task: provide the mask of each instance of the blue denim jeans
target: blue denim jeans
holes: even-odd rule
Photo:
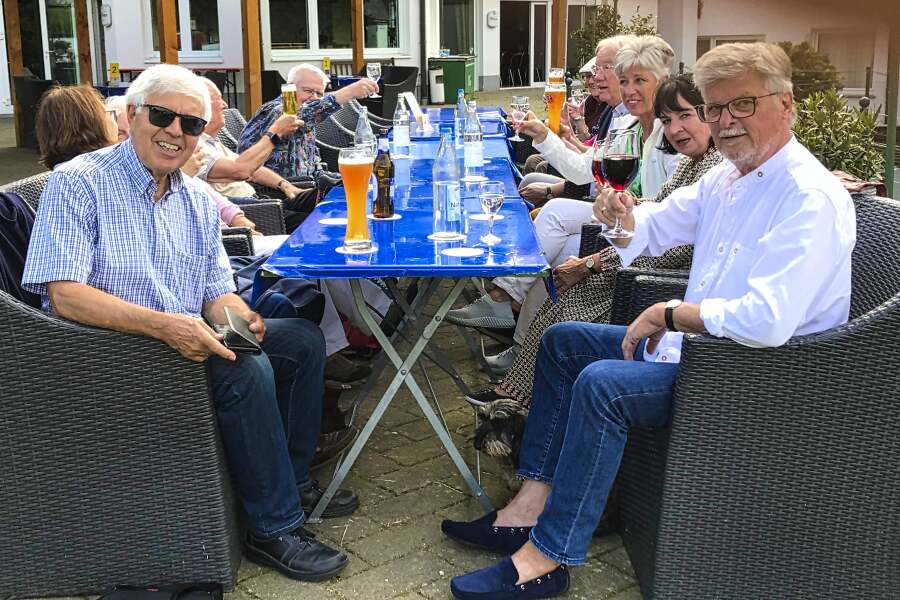
[[[519,476],[551,485],[551,492],[531,536],[532,543],[552,560],[569,565],[584,564],[592,535],[600,520],[620,463],[630,427],[662,426],[668,422],[673,388],[678,368],[677,364],[651,363],[642,361],[644,342],[635,350],[636,361],[624,361],[621,348],[626,327],[576,322],[553,324],[542,336],[536,364],[533,397],[521,447]]]
[[[208,359],[207,368],[220,429],[231,473],[251,531],[268,538],[296,528],[304,519],[298,490],[311,486],[309,465],[315,453],[320,429],[324,378],[324,339],[317,325],[304,319],[266,319],[266,334],[262,343],[263,354],[238,353],[234,363],[215,356]]]

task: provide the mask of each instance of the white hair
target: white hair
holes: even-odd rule
[[[675,54],[671,45],[659,36],[643,35],[645,36],[635,36],[625,42],[617,53],[615,63],[615,72],[621,78],[627,70],[639,67],[650,70],[660,81],[669,75],[674,62]]]
[[[202,106],[202,118],[208,122],[211,117],[211,101],[209,91],[197,75],[185,68],[177,65],[165,64],[159,64],[151,67],[142,72],[131,84],[125,97],[127,105],[135,106],[137,113],[152,95],[158,94],[173,93],[182,94],[199,101]]]
[[[116,111],[117,115],[122,112],[127,111],[127,106],[126,97],[120,95],[118,96],[110,96],[105,99],[105,104],[107,109]]]
[[[789,93],[793,92],[792,77],[792,63],[785,51],[778,45],[761,42],[755,43],[736,43],[726,44],[717,47],[702,56],[697,62],[694,69],[694,81],[702,93],[712,85],[720,81],[738,78],[752,72],[756,73],[764,79],[766,87],[769,91],[779,93]]]
[[[289,71],[286,79],[288,83],[295,83],[295,77],[299,71],[306,71],[318,75],[326,86],[330,83],[330,79],[324,71],[314,65],[307,63],[302,63],[292,67]]]
[[[198,76],[199,79],[204,83],[211,89],[215,89],[217,91],[221,94],[221,90],[218,88],[217,84],[208,78],[203,76]]]
[[[617,51],[623,47],[627,43],[632,42],[638,38],[638,36],[631,34],[620,34],[607,38],[601,39],[597,44],[595,48],[595,54],[605,47],[614,47]]]

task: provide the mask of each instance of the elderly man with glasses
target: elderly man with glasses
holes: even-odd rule
[[[235,286],[221,240],[217,208],[197,182],[180,171],[193,152],[211,114],[208,88],[186,68],[163,64],[146,69],[131,85],[126,98],[130,137],[121,143],[82,155],[54,169],[43,193],[28,252],[22,287],[42,296],[44,308],[64,318],[92,326],[155,338],[191,360],[205,363],[226,454],[247,522],[246,555],[295,579],[318,580],[335,575],[347,565],[348,556],[317,541],[300,524],[324,493],[309,476],[319,432],[324,362],[324,340],[315,324],[300,318],[263,320],[234,293]],[[231,351],[210,324],[225,324],[226,309],[245,321],[263,349],[258,354]],[[326,507],[325,516],[343,516],[356,511],[358,498],[345,489]]]
[[[693,74],[706,103],[698,108],[725,160],[693,185],[677,190],[661,203],[644,203],[630,211],[634,199],[605,190],[595,204],[595,216],[609,228],[617,217],[634,236],[612,240],[625,265],[640,255],[657,255],[676,245],[693,244],[695,249],[685,298],[652,305],[627,327],[565,322],[546,329],[537,360],[533,399],[520,452],[519,475],[526,481],[514,499],[502,509],[469,523],[445,521],[441,528],[451,538],[512,555],[493,566],[454,579],[450,588],[458,599],[543,598],[563,594],[569,583],[568,565],[582,565],[619,466],[630,428],[663,426],[669,419],[683,333],[705,333],[757,348],[780,346],[792,336],[820,332],[846,322],[850,308],[852,252],[856,238],[854,205],[838,180],[791,135],[793,101],[790,58],[775,44],[725,44],[702,56]]]
[[[289,71],[287,81],[295,85],[299,118],[307,124],[295,134],[284,137],[269,134],[271,126],[283,113],[282,97],[266,102],[247,123],[240,137],[237,152],[242,153],[253,146],[264,136],[269,136],[274,148],[264,165],[293,183],[316,178],[321,169],[319,155],[315,143],[314,129],[307,125],[321,122],[350,100],[367,97],[377,92],[377,84],[365,78],[332,93],[325,95],[325,88],[329,81],[327,76],[320,68],[304,63],[295,66]]]

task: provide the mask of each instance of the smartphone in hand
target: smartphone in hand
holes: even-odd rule
[[[262,350],[254,334],[250,331],[248,322],[228,307],[224,307],[224,311],[226,319],[226,325],[217,325],[213,327],[219,334],[223,335],[223,344],[232,351],[237,352],[260,353]]]

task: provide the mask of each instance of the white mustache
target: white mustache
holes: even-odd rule
[[[725,129],[720,131],[718,137],[721,138],[729,138],[741,136],[746,134],[746,130],[742,128],[733,128],[729,129]]]

